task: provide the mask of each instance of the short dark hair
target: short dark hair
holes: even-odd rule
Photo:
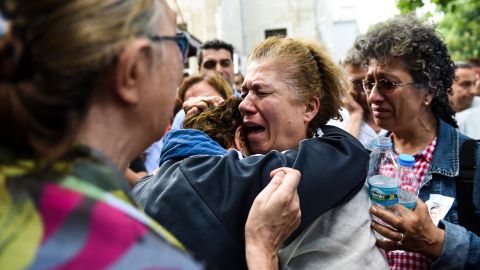
[[[355,46],[361,53],[363,58],[369,60],[374,59],[384,64],[393,59],[397,58],[403,60],[406,64],[407,68],[415,83],[422,85],[433,97],[431,104],[432,111],[435,116],[455,127],[458,127],[454,117],[455,113],[449,103],[448,95],[452,93],[452,86],[455,76],[455,65],[451,59],[445,43],[441,39],[435,28],[435,25],[424,20],[419,19],[413,14],[408,15],[398,16],[384,22],[379,23],[375,25],[363,36],[357,38]]]
[[[198,63],[199,67],[200,67],[203,61],[203,57],[202,52],[207,49],[212,49],[217,50],[224,49],[230,52],[231,60],[233,60],[234,47],[230,44],[224,41],[216,39],[211,40],[207,41],[201,45],[198,55]]]
[[[480,58],[472,58],[467,61],[467,62],[471,64],[474,67],[480,67]]]

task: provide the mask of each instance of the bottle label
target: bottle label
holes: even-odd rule
[[[398,187],[383,187],[370,184],[369,185],[369,194],[371,199],[373,203],[378,204],[385,206],[392,206],[398,203]]]

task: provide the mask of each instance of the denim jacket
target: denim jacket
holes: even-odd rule
[[[438,120],[438,131],[436,147],[433,154],[433,158],[419,194],[419,197],[424,201],[428,200],[430,194],[440,194],[451,197],[456,197],[456,187],[455,178],[459,173],[459,154],[460,146],[469,138],[462,134],[442,120]],[[434,269],[480,269],[480,237],[477,236],[458,225],[457,200],[455,200],[449,212],[439,226],[445,230],[445,242],[441,254],[437,260],[433,262]],[[480,208],[480,169],[475,170],[475,180],[473,198],[474,204],[477,210],[476,214],[480,215],[478,211]],[[476,168],[480,168],[480,146],[477,150],[476,163]]]

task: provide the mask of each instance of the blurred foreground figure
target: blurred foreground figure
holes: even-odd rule
[[[137,209],[122,175],[129,161],[162,135],[169,120],[174,102],[176,90],[182,78],[183,61],[187,51],[185,35],[176,32],[175,15],[162,0],[90,1],[81,0],[63,1],[2,1],[0,9],[12,22],[11,46],[2,47],[1,55],[9,60],[9,70],[0,74],[0,230],[0,269],[49,269],[53,268],[76,269],[102,269],[106,268],[129,269],[203,269],[204,265],[192,258],[180,242],[166,230]],[[276,250],[300,222],[299,202],[296,190],[300,175],[295,171],[285,167],[268,174],[274,180],[258,195],[244,224],[248,253],[247,263],[253,269],[274,269],[277,265]]]

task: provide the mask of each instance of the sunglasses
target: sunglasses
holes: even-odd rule
[[[166,40],[175,41],[177,44],[179,48],[180,52],[182,56],[182,63],[185,63],[187,58],[188,53],[189,45],[188,39],[185,33],[181,32],[180,32],[175,35],[177,36],[170,36],[150,35],[148,37],[149,39],[154,42],[160,42]]]
[[[419,84],[414,82],[408,83],[397,83],[389,80],[383,79],[381,79],[377,81],[378,82],[367,80],[362,80],[363,88],[368,97],[372,91],[375,86],[377,87],[377,91],[378,91],[382,94],[387,94],[391,93],[394,89],[401,86]]]
[[[210,70],[215,69],[217,63],[221,63],[220,64],[223,68],[227,68],[231,66],[232,65],[232,61],[229,59],[224,59],[219,61],[211,60],[205,61],[202,66],[203,66],[203,68]]]

